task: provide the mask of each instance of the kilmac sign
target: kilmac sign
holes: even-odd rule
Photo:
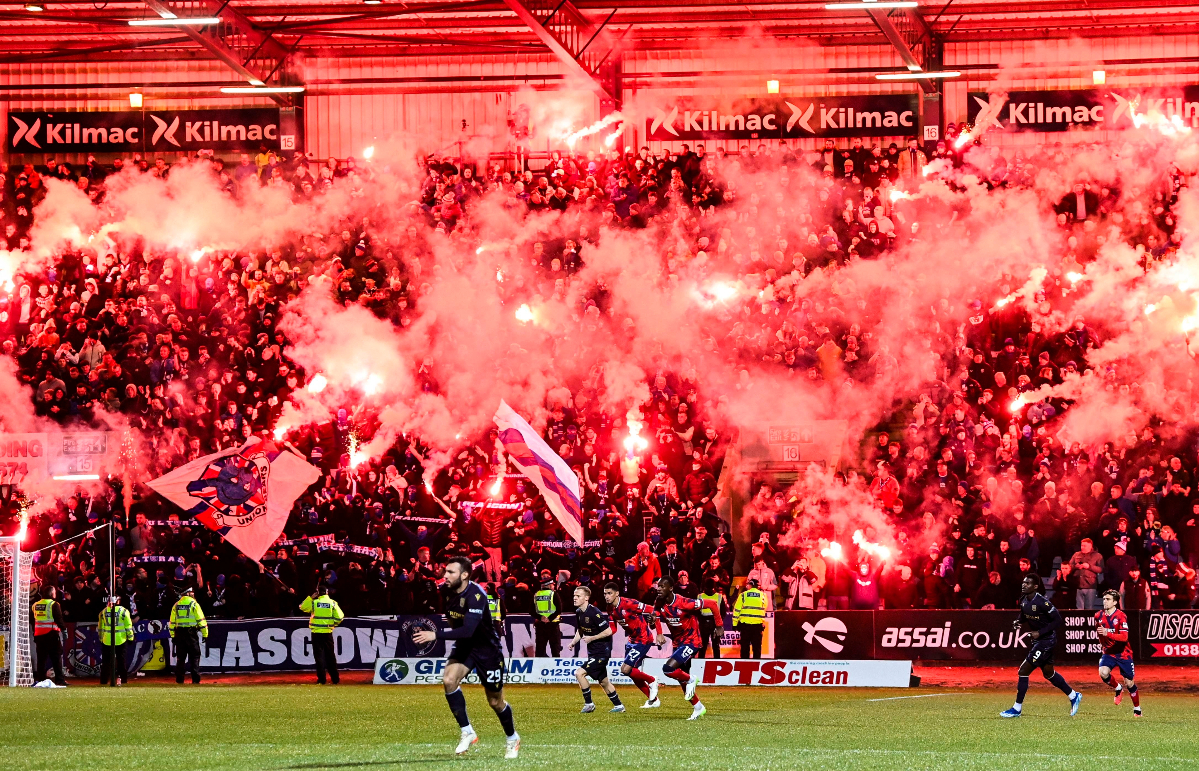
[[[975,126],[1016,132],[1025,131],[1055,132],[1084,129],[1127,129],[1150,123],[1166,123],[1191,127],[1199,125],[1199,86],[1189,86],[1177,89],[1115,90],[1106,88],[1042,91],[1014,91],[1002,96],[990,97],[987,93],[971,92],[968,96],[967,119]]]
[[[915,133],[918,120],[917,96],[913,94],[844,96],[758,100],[745,99],[723,104],[697,100],[679,101],[656,110],[646,121],[646,139],[663,141],[715,139],[769,139],[815,137],[901,136]]]
[[[7,148],[10,153],[99,152],[152,152],[209,149],[224,151],[257,151],[263,144],[269,149],[280,149],[280,110],[267,107],[223,110],[116,112],[9,112],[7,123]]]

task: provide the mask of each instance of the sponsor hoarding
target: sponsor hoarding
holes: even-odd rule
[[[822,658],[842,656],[865,659],[996,661],[1018,662],[1027,655],[1030,639],[1027,632],[1017,632],[1012,626],[1019,613],[1015,610],[884,610],[880,611],[793,611],[776,613],[776,650],[780,657]],[[1101,650],[1096,630],[1095,611],[1062,610],[1063,626],[1059,633],[1056,654],[1058,660],[1098,658]],[[1132,640],[1138,640],[1139,620],[1136,613],[1129,613]]]
[[[1155,610],[1153,611],[1142,611],[1138,614],[1129,614],[1131,624],[1133,615],[1138,615],[1141,631],[1139,638],[1141,642],[1140,659],[1173,660],[1199,659],[1199,610]]]
[[[1164,122],[1176,126],[1199,127],[1199,86],[1186,86],[1178,89],[1143,89],[1139,90],[1099,88],[1066,90],[1016,91],[993,95],[983,92],[969,92],[967,99],[967,117],[969,122],[979,128],[1017,132],[1022,131],[1058,132],[1071,130],[1112,129],[1127,129],[1150,123]]]
[[[693,659],[692,673],[700,679],[700,684],[713,686],[860,687],[910,687],[911,661]],[[574,671],[585,663],[583,658],[518,658],[507,660],[505,680],[509,684],[576,684]],[[376,661],[374,683],[387,685],[440,684],[446,663],[444,659],[416,658],[381,658]],[[620,673],[621,660],[614,658],[607,663],[609,680],[617,685],[632,685],[632,680]],[[670,682],[662,673],[663,659],[651,659],[644,662],[643,671],[662,682]],[[478,683],[478,676],[471,672],[466,682]]]
[[[657,141],[768,139],[816,137],[847,137],[902,136],[916,133],[919,118],[918,97],[912,94],[744,99],[722,102],[717,99],[684,99],[656,108],[646,120],[646,138]]]
[[[874,659],[874,624],[873,611],[780,611],[775,613],[775,642],[776,656],[786,659]]]
[[[6,149],[11,153],[39,153],[74,152],[113,153],[207,150],[256,152],[262,145],[274,150],[281,149],[280,110],[276,108],[246,108],[217,110],[173,110],[66,112],[8,112]]]
[[[794,675],[790,663],[784,669],[787,678],[809,678],[812,671],[835,671],[839,662],[975,661],[1018,662],[1028,654],[1029,636],[1011,629],[1017,611],[889,611],[776,611],[776,656],[781,660],[807,662],[809,675]],[[210,636],[202,646],[201,670],[209,672],[304,671],[314,666],[306,617],[236,621],[209,620]],[[447,654],[444,641],[418,647],[411,641],[414,631],[439,627],[445,622],[436,616],[403,616],[396,619],[348,618],[334,634],[335,652],[341,669],[376,669],[378,660],[420,660],[419,674],[439,680],[438,662]],[[1132,648],[1137,661],[1193,663],[1199,659],[1199,610],[1128,611]],[[514,662],[541,661],[534,682],[573,682],[573,670],[582,659],[572,657],[536,659],[532,623],[529,616],[509,616],[503,641],[504,655]],[[1057,661],[1096,662],[1101,652],[1093,611],[1065,610],[1056,653]],[[99,643],[94,624],[68,624],[64,650],[69,675],[94,676],[98,670]],[[127,649],[131,673],[165,654],[168,667],[175,663],[163,621],[138,621],[135,625],[135,644]],[[723,684],[730,678],[750,678],[750,684],[774,684],[775,666],[728,659],[694,659],[694,671]],[[661,648],[653,647],[642,668],[658,674],[672,647],[669,641]],[[622,629],[615,635],[610,672],[613,682],[630,682],[618,673],[624,639]],[[574,626],[563,621],[563,638],[573,636]],[[534,676],[524,663],[511,674]],[[543,662],[568,662],[553,667]]]

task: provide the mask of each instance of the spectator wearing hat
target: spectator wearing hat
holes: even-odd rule
[[[1125,583],[1131,570],[1138,565],[1137,560],[1129,552],[1130,539],[1126,536],[1122,536],[1114,541],[1112,548],[1113,555],[1105,559],[1104,566],[1104,584],[1108,587],[1119,591],[1121,586]]]

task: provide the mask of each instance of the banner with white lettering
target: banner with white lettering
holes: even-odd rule
[[[783,611],[775,613],[776,633],[776,655],[811,659],[847,657],[866,659],[997,661],[1018,662],[1027,655],[1031,641],[1027,631],[1014,631],[1012,624],[1019,612],[1014,610]],[[1060,610],[1064,626],[1058,631],[1055,654],[1060,661],[1097,659],[1101,651],[1096,629],[1095,611],[1068,610]],[[1135,613],[1129,613],[1131,637],[1137,639],[1140,627]]]
[[[694,659],[692,671],[702,685],[725,686],[848,687],[911,687],[911,661],[813,660],[772,660]],[[585,658],[517,658],[506,660],[505,684],[575,684],[575,670],[584,665]],[[390,685],[440,685],[445,659],[398,658],[376,659],[374,683]],[[608,678],[614,685],[632,685],[632,680],[620,672],[621,659],[613,658],[608,661]],[[651,659],[644,662],[642,671],[662,682],[670,682],[662,673],[663,659]],[[478,674],[470,673],[467,683],[478,683]]]
[[[1085,129],[1128,129],[1149,125],[1170,126],[1174,128],[1199,127],[1199,86],[1186,86],[1178,89],[1121,89],[1099,88],[1066,90],[1014,91],[999,95],[990,95],[984,92],[969,92],[967,99],[967,117],[969,122],[979,128],[1016,132],[1025,131],[1056,132]]]
[[[262,146],[275,150],[280,150],[280,111],[276,107],[214,110],[159,110],[104,112],[9,112],[7,122],[7,149],[15,153],[93,152],[125,153],[137,151],[144,153],[206,149],[229,152],[256,151]]]
[[[857,137],[902,136],[915,134],[919,115],[918,96],[913,94],[743,99],[727,102],[695,98],[675,101],[654,109],[646,119],[646,138],[652,140],[666,141],[681,140],[768,139],[816,137]]]

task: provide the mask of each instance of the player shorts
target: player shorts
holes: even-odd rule
[[[485,691],[494,693],[502,690],[504,686],[505,673],[504,660],[500,652],[490,647],[482,648],[478,647],[466,649],[456,645],[448,657],[448,663],[460,663],[466,666],[468,672],[476,672]]]
[[[690,665],[691,659],[699,652],[695,646],[688,644],[680,644],[673,648],[669,658],[672,659],[685,671],[690,671]]]
[[[601,681],[608,677],[608,670],[607,668],[609,657],[603,657],[601,658],[593,657],[586,659],[582,667],[586,676],[597,682]]]
[[[1054,665],[1054,655],[1056,644],[1056,640],[1049,641],[1043,640],[1034,641],[1025,660],[1037,668]]]
[[[1135,679],[1135,669],[1133,659],[1118,658],[1107,654],[1103,654],[1100,659],[1099,666],[1111,669],[1118,669],[1125,679],[1131,680]]]
[[[627,643],[625,656],[623,662],[636,670],[648,655],[650,644],[646,643]]]

